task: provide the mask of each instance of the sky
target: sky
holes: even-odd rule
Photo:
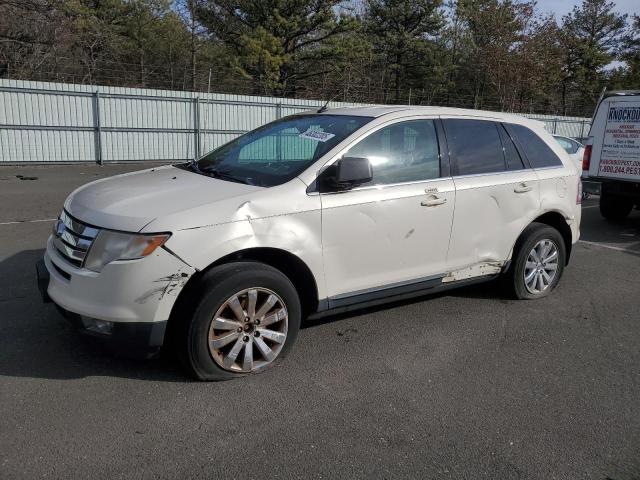
[[[566,14],[572,10],[573,6],[582,3],[581,0],[538,0],[537,2],[539,11],[544,12],[553,12],[559,21],[565,13]],[[616,10],[621,13],[632,14],[640,14],[640,0],[611,0],[617,5]]]

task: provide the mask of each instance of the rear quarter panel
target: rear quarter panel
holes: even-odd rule
[[[563,166],[534,169],[539,179],[540,197],[540,215],[550,212],[557,212],[563,215],[572,232],[572,243],[577,242],[579,237],[579,229],[581,217],[581,206],[578,202],[579,187],[581,180],[581,172],[574,160],[542,125],[535,123],[530,126],[547,144],[561,160]]]

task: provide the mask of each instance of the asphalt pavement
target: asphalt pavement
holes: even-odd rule
[[[622,224],[610,224],[600,217],[595,199],[584,202],[582,240],[574,247],[571,262],[554,294],[540,301],[514,301],[505,296],[491,283],[305,324],[289,357],[281,365],[256,376],[223,383],[192,382],[170,358],[141,362],[115,358],[71,329],[50,304],[42,304],[35,284],[34,267],[65,197],[77,186],[104,176],[145,167],[139,164],[106,166],[0,167],[0,478],[238,478],[603,479],[640,480],[640,211],[636,211]]]

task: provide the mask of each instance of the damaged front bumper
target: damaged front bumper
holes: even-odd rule
[[[37,267],[38,284],[44,301],[51,300],[57,305],[67,319],[83,332],[103,340],[121,354],[136,357],[146,357],[158,351],[163,343],[166,324],[178,294],[196,270],[161,247],[147,257],[137,260],[111,262],[99,273],[72,266],[61,257],[50,239],[44,257]]]

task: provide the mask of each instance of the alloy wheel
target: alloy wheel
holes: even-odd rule
[[[208,335],[208,345],[211,356],[220,367],[226,370],[239,373],[248,373],[264,368],[275,360],[282,349],[287,338],[288,314],[283,300],[274,292],[266,288],[254,287],[236,293],[227,299],[217,311],[210,324]]]
[[[524,271],[524,279],[525,285],[528,291],[533,294],[539,294],[547,290],[552,284],[557,274],[558,266],[558,249],[556,244],[550,239],[543,239],[536,243],[526,260]]]

